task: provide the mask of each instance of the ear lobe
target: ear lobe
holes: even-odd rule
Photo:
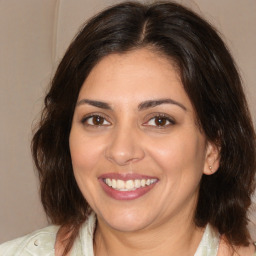
[[[215,173],[218,169],[219,167],[220,153],[220,149],[216,144],[209,142],[208,141],[206,149],[206,153],[205,160],[204,169],[203,173],[207,175],[211,175]]]

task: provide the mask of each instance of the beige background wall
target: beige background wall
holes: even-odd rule
[[[39,202],[37,181],[31,159],[29,146],[31,137],[31,124],[37,117],[42,104],[43,96],[55,68],[65,49],[81,24],[90,16],[105,6],[120,1],[108,0],[30,0],[0,0],[0,136],[0,243],[24,234],[40,227],[47,225],[46,219]],[[256,0],[184,0],[180,1],[191,7],[217,26],[224,36],[225,40],[230,47],[241,70],[254,120],[256,122],[256,86],[255,81],[256,59]]]

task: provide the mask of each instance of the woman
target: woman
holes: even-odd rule
[[[32,149],[41,184],[41,198],[45,210],[54,225],[0,246],[1,255],[112,255],[172,255],[221,256],[236,255],[251,256],[256,253],[247,228],[247,214],[254,188],[255,163],[255,134],[238,73],[233,60],[223,42],[213,28],[194,13],[177,4],[164,2],[150,5],[135,3],[123,3],[107,9],[89,21],[71,44],[59,66],[45,100],[45,106],[41,120],[32,142]]]

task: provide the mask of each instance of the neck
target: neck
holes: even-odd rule
[[[183,256],[194,255],[195,252],[199,244],[203,234],[203,230],[196,227],[191,217],[185,221],[171,220],[152,228],[148,228],[134,232],[123,232],[109,228],[102,220],[98,219],[94,242],[95,256],[118,256],[122,251],[122,256],[126,256],[131,255],[135,256],[139,255],[148,256],[159,255],[157,256],[176,255]]]

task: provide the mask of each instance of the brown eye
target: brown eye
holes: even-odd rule
[[[158,126],[165,126],[168,121],[167,120],[165,117],[159,117],[155,118],[155,124]]]
[[[103,125],[104,121],[104,120],[105,119],[100,116],[94,116],[93,118],[92,116],[92,121],[93,125]]]
[[[144,125],[155,127],[162,128],[168,127],[170,125],[174,125],[175,123],[176,122],[169,117],[165,116],[158,115],[160,116],[156,116],[152,118],[146,123]]]
[[[109,122],[103,117],[99,115],[91,115],[93,116],[86,117],[86,118],[82,120],[82,124],[83,123],[90,126],[106,126],[110,125],[110,122]]]

